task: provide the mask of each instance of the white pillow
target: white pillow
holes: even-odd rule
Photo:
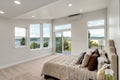
[[[105,56],[101,56],[97,58],[98,62],[98,70],[101,69],[104,64],[104,62],[107,62],[108,60]]]
[[[100,54],[101,55],[105,55],[106,53],[106,51],[104,50],[99,50]]]
[[[103,63],[108,61],[108,60],[105,56],[101,56],[96,59],[98,59],[98,63]]]

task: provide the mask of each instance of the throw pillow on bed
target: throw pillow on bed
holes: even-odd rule
[[[84,57],[84,58],[80,67],[82,67],[82,68],[87,66],[91,55],[90,56],[91,52],[87,52]]]
[[[96,54],[99,56],[100,56],[99,50],[97,49],[91,53],[93,54],[91,55]]]
[[[97,70],[98,63],[97,59],[100,55],[98,50],[97,48],[94,52],[93,50],[91,57],[90,55],[90,59],[88,63],[88,70],[92,71]]]
[[[81,64],[83,60],[86,53],[87,52],[85,52],[81,53],[78,57],[78,58],[76,62],[76,64]]]
[[[106,58],[103,56],[101,56],[97,58],[98,62],[98,70],[101,69],[104,64],[105,61],[106,63]]]
[[[97,70],[98,62],[97,60],[98,56],[97,54],[92,54],[94,55],[91,55],[88,65],[88,70],[92,71]]]
[[[108,63],[109,65],[110,61],[107,54],[105,50],[102,50],[100,54],[101,54],[100,57],[98,57],[97,61],[98,59],[98,71],[101,67],[102,69],[102,67],[104,63]]]

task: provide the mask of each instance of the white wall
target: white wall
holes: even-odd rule
[[[14,28],[15,26],[20,27],[25,27],[27,30],[28,33],[29,25],[35,23],[51,22],[49,21],[44,21],[40,22],[39,20],[18,20],[2,19],[1,17],[0,22],[0,46],[1,44],[0,49],[0,68],[3,68],[8,66],[13,65],[17,63],[19,63],[29,60],[40,57],[46,56],[52,53],[52,48],[44,49],[34,50],[32,52],[29,48],[29,44],[28,43],[26,47],[19,48],[15,48],[14,43],[15,43],[14,40],[15,39],[14,36]]]
[[[52,53],[52,48],[46,49],[42,49],[38,50],[30,51],[29,47],[29,44],[27,44],[28,46],[23,48],[15,48],[14,45],[14,28],[15,26],[20,27],[25,27],[27,30],[27,32],[29,28],[29,24],[38,23],[49,22],[51,21],[41,21],[41,22],[38,20],[16,20],[4,19],[0,18],[0,39],[1,37],[0,42],[0,68],[4,67],[17,63],[28,60],[33,59],[31,58],[42,57],[48,55]],[[58,19],[53,21],[54,25],[58,25],[70,23],[72,24],[72,30],[71,28],[72,34],[72,54],[75,54],[76,55],[82,52],[87,50],[88,49],[87,38],[87,24],[88,20],[94,20],[104,18],[106,19],[106,9],[102,9],[104,10],[100,10],[86,13],[82,14],[82,18],[80,20],[74,21],[67,21],[63,19]],[[54,45],[53,48],[54,50]]]
[[[70,24],[68,23],[72,24],[72,30],[71,28],[72,36],[72,54],[76,55],[80,53],[88,50],[88,45],[87,41],[88,43],[87,36],[87,30],[88,30],[87,26],[87,22],[90,20],[105,19],[106,21],[107,17],[107,9],[101,9],[103,10],[99,10],[86,13],[82,14],[82,16],[80,20],[70,21],[63,19],[58,19],[53,21],[54,26],[57,25],[66,24]]]
[[[113,39],[115,41],[115,45],[117,49],[117,53],[119,57],[120,55],[120,24],[119,19],[120,21],[119,17],[120,19],[120,11],[119,13],[120,9],[120,5],[119,7],[120,3],[119,0],[110,0],[109,6],[108,9],[108,25],[109,23],[108,28],[108,32],[109,30],[108,35],[109,36],[108,39]],[[119,62],[119,67],[120,65],[120,60]],[[119,75],[120,78],[120,73]],[[119,71],[120,72],[120,68]]]

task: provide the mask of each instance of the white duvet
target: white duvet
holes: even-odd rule
[[[96,73],[98,72],[94,71],[90,71],[86,68],[81,68],[80,65],[76,65],[75,62],[77,58],[76,56],[70,55],[58,55],[57,57],[51,60],[44,64],[42,72],[42,74],[47,75],[58,78],[58,79],[63,80],[89,80],[89,78],[94,79],[92,80],[96,80]]]

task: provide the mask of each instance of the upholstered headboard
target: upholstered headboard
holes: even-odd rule
[[[109,40],[108,43],[108,54],[111,65],[111,68],[114,72],[115,80],[118,80],[118,56],[116,50],[115,45],[113,40]]]

